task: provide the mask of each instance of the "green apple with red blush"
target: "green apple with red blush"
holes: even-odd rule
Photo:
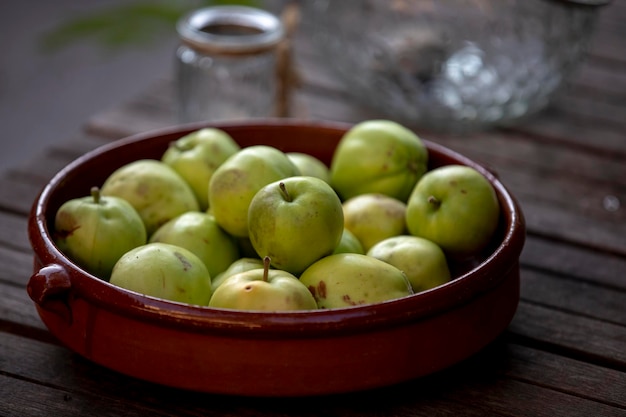
[[[126,200],[111,196],[102,196],[98,187],[92,187],[90,196],[76,198],[66,201],[56,212],[52,236],[55,243],[69,258],[90,273],[104,280],[108,280],[114,265],[124,253],[136,247],[146,243],[147,235],[142,219],[133,207]]]
[[[375,258],[365,255],[350,253],[341,253],[325,257],[312,264],[300,275],[300,282],[306,286],[313,295],[320,309],[346,308],[383,302],[404,297],[413,294],[412,288],[405,274],[396,267]]]
[[[317,305],[311,293],[295,276],[283,270],[271,269],[269,257],[264,257],[262,268],[256,268],[232,275],[225,279],[216,289],[208,306],[217,308],[250,311],[280,311],[313,310],[317,309]]]

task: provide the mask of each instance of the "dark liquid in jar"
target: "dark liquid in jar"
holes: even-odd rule
[[[212,24],[204,27],[200,30],[203,32],[214,35],[231,36],[244,36],[257,35],[263,33],[263,30],[253,27],[234,24]]]

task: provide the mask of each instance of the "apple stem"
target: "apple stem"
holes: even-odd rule
[[[271,258],[269,256],[265,256],[263,260],[264,269],[263,274],[263,281],[268,282],[268,276],[271,262]]]
[[[281,192],[281,193],[286,201],[291,202],[292,200],[292,198],[286,188],[285,184],[282,182],[279,183],[279,188]]]
[[[100,198],[101,196],[99,187],[95,186],[93,186],[90,191],[91,195],[93,198],[95,204],[99,204],[100,202]]]
[[[439,200],[435,197],[431,195],[431,196],[428,197],[427,202],[431,204],[438,208],[441,204],[440,200]]]

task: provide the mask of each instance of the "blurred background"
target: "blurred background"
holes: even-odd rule
[[[310,49],[323,51],[337,80],[363,103],[377,103],[392,114],[427,127],[428,118],[446,127],[451,119],[470,120],[469,111],[496,120],[501,117],[492,113],[505,103],[514,110],[523,105],[524,109],[546,102],[544,95],[553,92],[578,61],[584,45],[593,32],[591,8],[571,6],[577,2],[456,0],[435,2],[376,1],[351,3],[307,0],[302,2],[304,18],[300,29],[306,30]],[[266,8],[278,15],[288,0],[30,0],[22,2],[2,2],[0,6],[0,41],[3,47],[0,69],[0,119],[3,129],[0,168],[6,169],[21,163],[39,149],[79,134],[88,118],[118,105],[144,91],[158,79],[172,78],[175,51],[178,41],[174,25],[183,13],[203,6],[233,3]],[[411,24],[404,29],[398,23],[400,14]],[[425,20],[414,28],[414,11]],[[474,39],[468,43],[465,27],[469,25]],[[438,32],[438,23],[451,32]],[[452,36],[455,28],[461,28],[459,36]],[[602,3],[606,0],[579,0]]]
[[[65,0],[30,0],[26,1],[3,1],[0,5],[0,44],[2,48],[0,71],[0,121],[2,125],[2,150],[0,154],[0,169],[5,170],[28,159],[31,154],[51,143],[79,134],[83,123],[95,113],[118,104],[145,89],[157,78],[169,76],[172,70],[174,50],[177,42],[174,26],[169,24],[184,10],[200,5],[217,2],[187,1],[167,1],[91,0],[87,1]],[[125,28],[124,19],[132,19],[141,27],[130,34]],[[109,29],[99,31],[100,25]]]

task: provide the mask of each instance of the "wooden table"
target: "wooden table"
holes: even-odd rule
[[[469,415],[626,416],[626,23],[626,3],[615,2],[603,11],[588,57],[569,88],[547,111],[518,127],[461,137],[417,133],[465,154],[495,170],[520,201],[527,220],[528,237],[521,261],[521,301],[509,329],[479,354],[447,370],[425,378],[369,392],[308,399],[254,399],[225,397],[182,391],[132,379],[93,364],[59,345],[41,322],[24,288],[32,272],[32,252],[25,232],[29,208],[46,180],[69,162],[90,149],[129,134],[174,124],[170,81],[162,80],[140,97],[94,116],[86,125],[85,134],[44,150],[28,163],[0,175],[0,358],[0,416],[132,416],[136,415],[289,416],[400,416]],[[352,122],[378,116],[355,102],[316,65],[299,65],[305,82],[295,96],[296,116]],[[306,52],[297,52],[297,63],[312,62]]]

